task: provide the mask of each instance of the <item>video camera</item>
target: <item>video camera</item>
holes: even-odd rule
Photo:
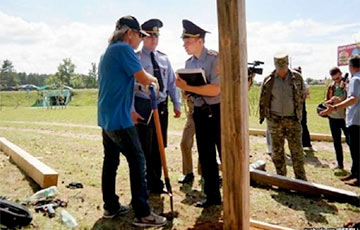
[[[261,68],[257,68],[255,67],[263,64],[265,63],[261,61],[254,61],[253,63],[249,63],[247,64],[251,66],[248,67],[248,76],[250,77],[252,73],[259,74],[261,75],[263,71],[263,69]]]
[[[254,74],[259,74],[261,75],[263,71],[263,69],[261,68],[255,68],[258,66],[262,64],[264,64],[264,62],[260,61],[254,61],[253,63],[249,63],[247,64],[251,66],[248,67],[248,79],[249,87],[248,85],[249,89],[250,89],[250,88],[253,84],[253,77],[256,75]]]

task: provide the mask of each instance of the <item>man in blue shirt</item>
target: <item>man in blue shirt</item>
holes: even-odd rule
[[[170,97],[174,106],[174,117],[179,118],[181,114],[180,94],[175,85],[175,75],[167,55],[157,50],[156,50],[159,40],[159,28],[161,28],[163,24],[159,19],[151,19],[142,24],[142,29],[150,35],[143,38],[143,48],[137,54],[144,69],[158,79],[159,87],[159,91],[157,97],[159,115],[163,137],[164,146],[166,147],[167,143],[168,111],[168,94]],[[151,193],[159,194],[164,192],[164,185],[161,179],[162,171],[162,167],[155,126],[153,118],[149,118],[151,111],[151,107],[149,94],[140,90],[135,86],[135,95],[134,104],[135,110],[131,113],[138,132],[140,141],[145,155],[146,163],[146,176],[148,188]]]
[[[348,90],[348,95],[346,99],[340,102],[333,105],[327,105],[327,109],[320,113],[320,115],[327,115],[334,111],[337,111],[346,108],[346,125],[348,129],[348,133],[350,142],[350,150],[352,161],[351,174],[343,178],[341,178],[346,184],[354,186],[360,186],[360,146],[359,142],[360,138],[360,55],[355,55],[350,58],[349,63],[349,70],[352,76],[349,83]]]
[[[179,77],[176,78],[176,85],[183,90],[192,93],[194,100],[194,111],[193,116],[195,125],[195,129],[198,152],[204,181],[204,192],[206,195],[206,199],[197,203],[196,206],[201,207],[207,207],[221,204],[221,198],[219,182],[219,171],[216,154],[216,148],[219,153],[221,159],[220,102],[220,79],[216,70],[218,63],[218,56],[217,52],[205,48],[204,43],[204,39],[207,32],[188,20],[183,20],[183,32],[182,36],[185,50],[191,57],[186,61],[185,68],[202,68],[205,72],[207,84],[200,86],[192,86],[187,84],[184,80]]]
[[[151,212],[148,200],[148,196],[145,175],[145,161],[144,156],[130,113],[133,98],[134,82],[135,79],[143,85],[148,85],[153,83],[157,83],[157,79],[144,71],[139,62],[134,51],[139,45],[142,40],[142,36],[147,34],[142,30],[136,18],[130,16],[126,16],[121,18],[117,21],[115,30],[109,40],[109,44],[99,63],[99,84],[98,107],[98,124],[102,129],[104,152],[104,157],[102,175],[102,189],[104,205],[104,218],[113,218],[117,215],[127,213],[130,207],[121,205],[120,206],[119,199],[115,192],[116,178],[116,172],[120,162],[119,157],[120,151],[126,157],[129,165],[132,199],[131,203],[135,214],[133,225],[141,227],[157,226],[161,226],[166,223],[166,219]]]

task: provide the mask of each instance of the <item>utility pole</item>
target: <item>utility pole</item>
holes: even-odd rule
[[[218,23],[219,33],[219,44],[221,87],[221,130],[223,181],[223,208],[224,230],[250,230],[249,203],[250,176],[249,169],[249,161],[248,106],[247,42],[245,8],[245,0],[217,0]]]

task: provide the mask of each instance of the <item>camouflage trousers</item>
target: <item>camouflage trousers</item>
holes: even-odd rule
[[[286,176],[287,172],[286,170],[285,153],[284,149],[285,139],[287,139],[288,145],[290,150],[291,156],[295,177],[298,179],[307,180],[305,171],[304,166],[304,157],[302,143],[302,130],[300,122],[297,121],[295,117],[284,117],[272,116],[272,119],[267,119],[267,123],[271,138],[272,142],[272,159],[276,169],[277,174],[281,175]]]
[[[195,126],[193,118],[193,114],[194,106],[192,101],[191,100],[187,100],[188,111],[187,112],[187,118],[186,123],[183,130],[182,137],[180,145],[182,154],[182,162],[183,174],[186,175],[190,173],[193,173],[192,150],[192,149],[194,141],[195,130]],[[201,175],[201,169],[199,161],[198,162],[198,174]]]

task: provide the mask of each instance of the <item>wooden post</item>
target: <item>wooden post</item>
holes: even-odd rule
[[[247,54],[245,4],[245,0],[217,0],[219,39],[220,70],[221,92],[221,127],[223,182],[223,206],[224,230],[246,230],[250,229],[249,220],[249,189],[250,185],[249,178],[249,150],[248,127],[248,113],[247,64]]]
[[[39,184],[41,188],[46,188],[57,184],[58,178],[58,173],[34,157],[30,154],[11,142],[4,138],[0,136],[0,149],[12,159],[17,165],[21,169],[38,184]]]

